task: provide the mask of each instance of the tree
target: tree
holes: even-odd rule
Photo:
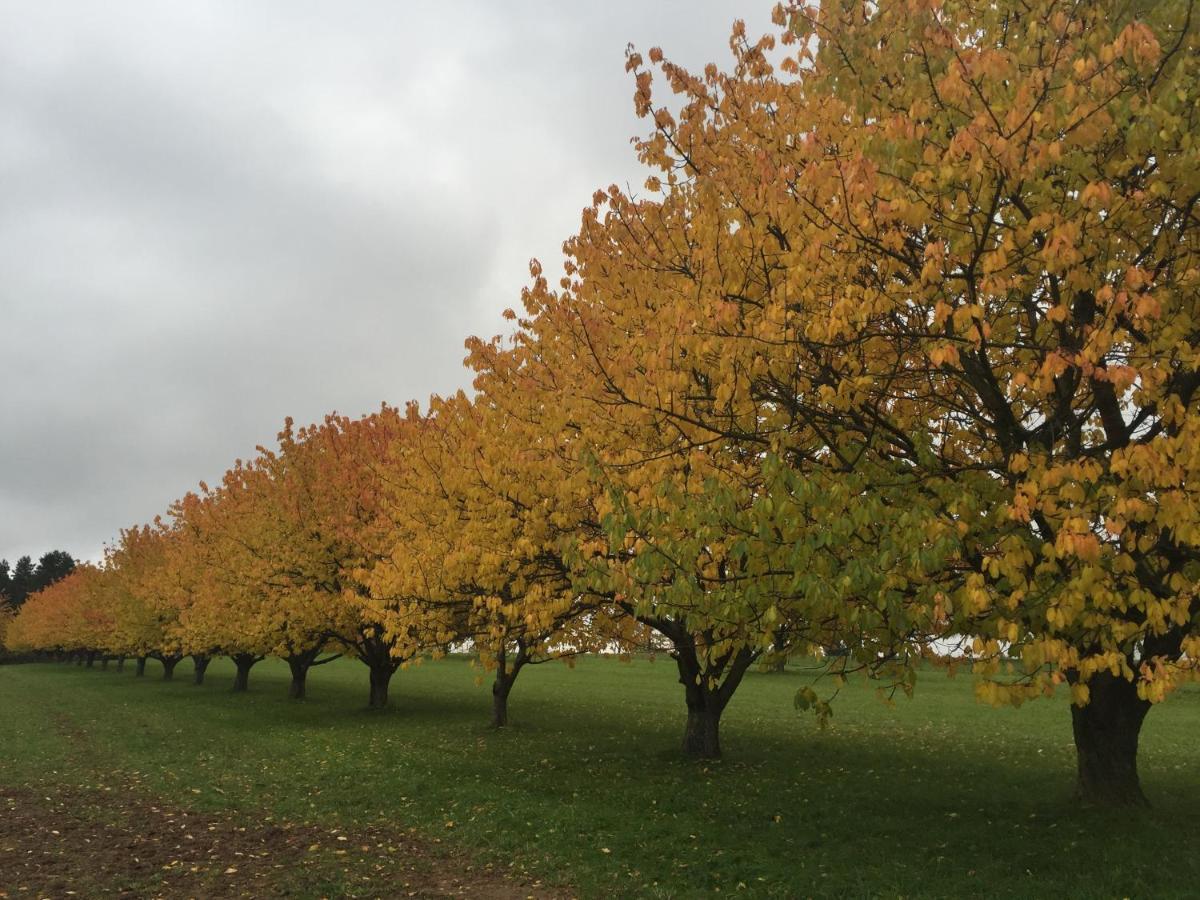
[[[59,580],[72,572],[75,567],[76,563],[71,554],[64,551],[53,550],[43,554],[38,562],[34,577],[34,583],[39,590]]]
[[[153,655],[162,658],[167,639],[167,627],[176,618],[174,609],[167,606],[160,591],[171,534],[168,528],[160,521],[153,525],[138,526],[122,530],[116,542],[105,549],[105,569],[112,574],[109,581],[112,627],[106,642],[108,649],[119,657],[132,656],[140,660]],[[173,671],[174,664],[163,658],[164,671]],[[139,664],[138,674],[144,673],[144,665]]]
[[[240,501],[248,491],[247,475],[253,471],[239,461],[215,490],[201,483],[201,494],[191,493],[172,506],[171,513],[180,534],[170,561],[179,612],[177,630],[180,653],[194,657],[197,680],[201,679],[213,655],[226,654],[235,662],[234,693],[248,691],[250,670],[270,653],[276,642],[267,586],[253,579],[245,560]]]
[[[28,596],[47,587],[71,573],[76,564],[72,556],[64,551],[55,550],[44,553],[36,565],[30,556],[24,556],[17,560],[16,568],[11,568],[7,560],[0,560],[0,596],[7,597],[13,607],[20,607]]]
[[[619,634],[611,603],[604,604],[599,596],[577,589],[561,556],[561,543],[588,508],[555,495],[564,486],[564,469],[546,448],[546,437],[530,427],[529,409],[519,416],[494,404],[485,393],[472,400],[461,392],[447,398],[434,398],[420,428],[394,447],[388,465],[388,510],[397,530],[389,566],[379,567],[371,591],[387,596],[424,598],[397,609],[385,605],[384,620],[391,629],[402,627],[406,612],[435,619],[442,636],[434,642],[470,641],[484,670],[492,673],[492,726],[502,727],[508,724],[508,701],[517,677],[525,667],[608,646]],[[528,393],[509,397],[510,404],[537,397]]]
[[[7,638],[9,627],[15,615],[15,611],[11,605],[5,600],[0,597],[0,658],[4,655],[8,649]]]
[[[261,447],[258,456],[249,462],[238,461],[214,491],[202,485],[202,493],[181,512],[197,556],[193,566],[205,585],[202,606],[189,614],[188,625],[195,633],[204,635],[201,643],[232,656],[238,668],[235,690],[245,689],[251,667],[268,654],[286,659],[293,674],[288,696],[303,700],[310,668],[336,659],[336,654],[319,661],[320,653],[350,617],[343,604],[332,601],[303,576],[312,560],[297,555],[306,547],[305,523],[298,515],[304,504],[291,462]]]
[[[293,539],[276,545],[281,554],[274,564],[276,574],[293,590],[326,608],[328,616],[328,638],[367,665],[370,679],[369,706],[377,710],[387,706],[390,681],[397,669],[425,651],[445,647],[452,639],[423,597],[371,593],[377,567],[387,565],[397,541],[395,526],[384,509],[386,465],[394,447],[422,425],[412,409],[406,414],[385,404],[377,413],[357,419],[330,414],[322,423],[295,430],[290,419],[280,435],[280,450],[271,463],[287,485],[284,507]],[[385,624],[385,608],[392,618]]]
[[[37,587],[35,578],[36,572],[34,564],[30,556],[26,555],[19,558],[14,566],[9,583],[9,598],[14,607],[20,608],[30,594],[36,591]]]
[[[504,442],[509,458],[539,461],[518,479],[497,479],[500,504],[521,497],[521,506],[541,510],[555,526],[551,539],[535,545],[568,576],[572,595],[593,598],[662,635],[670,644],[688,710],[682,749],[692,757],[720,756],[719,721],[747,670],[761,654],[786,643],[800,649],[831,642],[845,623],[839,603],[793,583],[794,575],[772,565],[777,558],[756,553],[757,530],[747,530],[746,518],[764,496],[759,458],[740,447],[697,438],[693,431],[669,424],[657,410],[633,400],[621,381],[651,392],[670,388],[675,371],[648,382],[628,350],[644,334],[673,334],[674,318],[661,317],[641,292],[597,292],[591,279],[565,283],[561,292],[551,292],[535,263],[535,283],[524,299],[530,317],[520,321],[514,346],[507,350],[495,342],[472,341],[471,365],[480,373],[475,384],[503,413],[506,430],[528,422],[519,440]],[[598,256],[597,265],[620,270],[627,255]],[[631,310],[646,314],[630,329],[620,317]],[[603,223],[587,221],[584,230],[594,236],[606,229]]]
[[[113,621],[109,599],[111,593],[108,579],[111,574],[93,565],[81,565],[68,576],[30,596],[17,613],[8,628],[7,640],[12,648],[19,650],[56,651],[77,654],[91,666],[96,656],[105,646]]]
[[[775,40],[748,41],[740,24],[733,36],[736,68],[694,75],[651,52],[650,60],[685,101],[677,111],[654,106],[653,74],[634,53],[638,110],[655,124],[638,151],[659,173],[647,183],[654,200],[634,201],[615,189],[598,197],[570,251],[567,288],[582,296],[580,318],[622,309],[627,364],[607,369],[624,399],[703,441],[752,449],[763,462],[765,490],[752,517],[765,528],[835,503],[829,546],[854,595],[907,610],[897,636],[935,626],[945,634],[968,634],[982,673],[996,673],[1000,649],[1010,645],[1022,658],[1017,679],[982,683],[989,700],[1018,702],[1070,685],[1080,798],[1089,803],[1143,803],[1136,765],[1137,737],[1148,708],[1197,672],[1200,644],[1200,524],[1193,489],[1200,465],[1198,281],[1197,34],[1191,3],[929,2],[784,4],[775,11],[785,49],[778,71],[767,58]],[[863,516],[845,498],[858,498],[882,518]],[[632,330],[638,306],[655,314]],[[894,547],[872,543],[895,530]]]

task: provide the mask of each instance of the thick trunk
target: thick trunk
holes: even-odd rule
[[[251,668],[263,658],[252,654],[235,654],[230,657],[235,662],[236,670],[235,679],[233,687],[233,692],[244,692],[248,690],[248,681]]]
[[[492,687],[492,693],[493,701],[491,726],[497,728],[505,727],[508,723],[508,698],[512,687],[513,677],[507,677],[498,671]]]
[[[1085,707],[1071,706],[1072,721],[1078,768],[1077,797],[1084,804],[1098,806],[1129,806],[1148,805],[1137,773],[1137,753],[1140,730],[1151,703],[1138,698],[1136,684],[1106,672],[1094,676],[1088,683],[1090,701]]]
[[[94,651],[87,651],[86,656],[86,668],[93,668],[97,653]]]
[[[126,657],[123,655],[118,656],[116,663],[116,671],[123,672],[125,667]]]
[[[103,670],[107,670],[110,659],[110,657],[106,655],[102,655],[100,658],[101,668]]]
[[[720,718],[723,710],[719,704],[712,702],[711,693],[709,698],[694,699],[689,691],[688,713],[683,742],[683,751],[686,756],[699,759],[715,759],[721,756],[719,733]],[[698,690],[697,694],[703,693]]]
[[[388,704],[388,690],[391,678],[401,662],[391,655],[392,643],[384,638],[382,628],[376,624],[364,627],[359,633],[356,645],[356,656],[368,667],[370,675],[369,709],[384,709]]]
[[[311,658],[308,654],[304,655],[289,657],[288,662],[291,673],[291,681],[288,693],[289,698],[295,700],[306,699],[306,682],[308,671],[311,665]]]
[[[173,680],[175,667],[183,657],[177,656],[161,657],[161,661],[163,666],[163,673],[162,680],[167,681]]]
[[[306,698],[307,690],[307,674],[312,667],[328,664],[340,658],[341,654],[334,654],[322,659],[318,659],[322,650],[321,646],[317,646],[305,651],[286,657],[291,673],[291,681],[288,693],[289,699],[302,700]]]
[[[144,677],[147,661],[147,656],[139,656],[136,662],[135,677]]]
[[[688,712],[682,747],[685,756],[698,759],[715,759],[721,756],[719,729],[723,712],[747,670],[757,657],[757,653],[745,648],[721,659],[710,661],[702,667],[694,639],[685,633],[675,643],[675,656],[681,683],[684,687]]]
[[[206,671],[211,661],[210,657],[206,655],[193,654],[194,671],[193,684],[199,686],[203,684],[205,679]]]
[[[496,659],[497,667],[492,689],[493,701],[491,727],[500,728],[508,725],[508,699],[514,684],[521,670],[529,661],[526,644],[523,639],[517,639],[517,652],[510,658],[505,647],[500,650]]]
[[[388,706],[388,693],[390,681],[394,673],[394,669],[389,662],[370,666],[370,682],[369,705],[370,709],[382,709]]]

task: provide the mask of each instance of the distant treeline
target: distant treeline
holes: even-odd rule
[[[29,555],[20,557],[12,567],[6,559],[0,560],[0,604],[7,603],[15,609],[20,607],[28,596],[49,586],[74,571],[76,563],[70,553],[58,550],[53,550],[42,555],[36,564]]]

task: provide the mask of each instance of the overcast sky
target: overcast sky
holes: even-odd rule
[[[643,182],[628,140],[645,129],[632,113],[632,82],[623,69],[625,45],[657,46],[688,66],[727,62],[730,24],[745,17],[753,34],[769,29],[769,2],[714,0],[379,2],[11,2],[0,0],[0,555],[9,559],[57,548],[92,559],[121,527],[149,520],[201,479],[215,480],[234,459],[273,439],[285,415],[312,422],[332,410],[353,414],[466,386],[463,339],[502,331],[501,310],[517,304],[530,256],[552,265],[596,186]]]

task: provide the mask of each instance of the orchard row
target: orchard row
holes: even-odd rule
[[[163,520],[124,531],[103,561],[27,601],[7,640],[18,646],[164,658],[225,653],[247,662],[272,654],[289,660],[301,695],[305,672],[328,651],[357,655],[371,670],[371,703],[384,703],[391,673],[408,661],[468,642],[494,677],[497,725],[522,667],[564,654],[655,641],[675,658],[686,705],[685,752],[718,755],[720,716],[749,666],[801,653],[825,658],[834,680],[856,670],[911,690],[917,664],[958,645],[988,701],[1017,703],[1068,688],[1084,801],[1141,803],[1136,740],[1147,710],[1197,673],[1200,645],[1200,164],[1197,24],[1183,0],[1146,4],[913,0],[873,4],[785,2],[774,12],[779,34],[753,41],[736,25],[731,68],[688,72],[654,51],[628,54],[638,112],[649,124],[636,152],[651,172],[643,192],[598,191],[565,249],[564,277],[551,280],[536,263],[510,338],[467,342],[476,392],[281,432],[278,443],[173,505]],[[826,714],[827,702],[808,689],[797,700]]]

